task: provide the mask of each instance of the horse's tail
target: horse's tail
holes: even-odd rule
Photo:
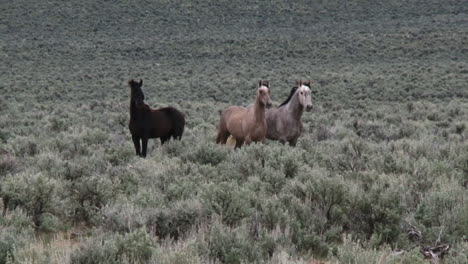
[[[235,138],[231,135],[230,135],[227,140],[226,145],[231,146],[235,146],[237,142]]]
[[[218,134],[216,139],[216,143],[219,144],[226,144],[226,141],[228,137],[230,134],[227,128],[225,112],[225,110],[221,111],[220,112],[220,119],[218,127]]]
[[[172,121],[172,138],[180,140],[183,134],[185,126],[185,118],[183,114],[184,113],[182,113],[176,109],[171,107],[168,107],[166,112]]]

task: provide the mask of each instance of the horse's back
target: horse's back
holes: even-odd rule
[[[185,118],[183,114],[178,110],[172,107],[164,107],[166,108],[157,109],[160,111],[165,114],[169,121],[171,125],[172,130],[171,128],[172,136],[175,138],[180,139],[183,133],[185,125]]]
[[[165,113],[165,114],[173,120],[179,122],[186,124],[185,123],[185,118],[183,114],[178,110],[172,107],[164,107],[157,110]]]
[[[233,118],[242,118],[242,116],[246,114],[248,110],[249,109],[244,107],[238,106],[231,106],[227,108],[222,112],[222,118],[226,121]]]

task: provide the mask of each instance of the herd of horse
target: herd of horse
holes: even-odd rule
[[[291,146],[295,146],[299,137],[304,131],[301,119],[303,112],[312,110],[311,81],[296,81],[296,85],[292,89],[287,99],[277,108],[271,108],[270,89],[269,81],[259,80],[255,101],[253,105],[247,107],[235,106],[230,106],[221,112],[219,127],[216,143],[225,145],[230,139],[235,140],[235,148],[239,148],[244,144],[249,144],[253,142],[263,142],[267,139],[279,141],[284,144],[288,142]],[[162,145],[171,138],[181,140],[185,125],[185,117],[180,111],[172,107],[153,109],[143,102],[145,98],[142,90],[143,80],[137,81],[131,80],[128,83],[131,89],[130,104],[130,116],[129,127],[137,156],[146,157],[148,140],[152,138],[159,138]]]

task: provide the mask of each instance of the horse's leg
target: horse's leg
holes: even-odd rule
[[[227,140],[230,135],[231,134],[227,128],[227,125],[225,121],[223,116],[222,115],[220,120],[219,127],[219,131],[216,139],[216,143],[219,144],[226,144]]]
[[[140,138],[137,136],[132,135],[132,139],[135,147],[137,157],[138,156],[142,155],[140,153]]]
[[[160,137],[161,145],[162,145],[171,138],[169,137],[171,136],[166,136],[168,137]]]
[[[180,140],[182,135],[177,129],[173,128],[170,132],[168,136],[166,137],[164,141],[170,140],[171,136],[173,140]],[[162,140],[161,143],[163,143]]]
[[[295,147],[297,143],[298,138],[294,138],[289,141],[289,145],[292,147]]]
[[[8,209],[9,199],[10,198],[4,197],[2,198],[3,206],[3,210],[2,214],[4,218],[5,217]]]
[[[236,140],[235,149],[239,148],[244,144],[244,140],[240,139],[236,139],[238,138],[234,139]]]
[[[142,155],[140,155],[144,158],[146,158],[147,151],[148,137],[142,137]]]
[[[216,142],[218,144],[226,144],[227,141],[229,136],[230,136],[230,134],[227,130],[221,129],[220,130],[217,137]]]
[[[250,136],[248,136],[244,139],[246,140],[242,143],[246,143],[244,144],[248,145],[252,143],[252,140]]]

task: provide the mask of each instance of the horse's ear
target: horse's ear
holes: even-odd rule
[[[262,85],[262,80],[260,80],[259,83],[258,87],[261,87]]]
[[[129,86],[133,86],[132,85],[134,82],[134,80],[132,79],[128,81]]]
[[[309,80],[306,82],[303,83],[308,86],[310,89],[311,85],[311,80]]]
[[[263,85],[269,88],[269,81],[265,81],[264,80]]]
[[[140,88],[141,87],[143,83],[142,79],[140,79],[139,84]]]

